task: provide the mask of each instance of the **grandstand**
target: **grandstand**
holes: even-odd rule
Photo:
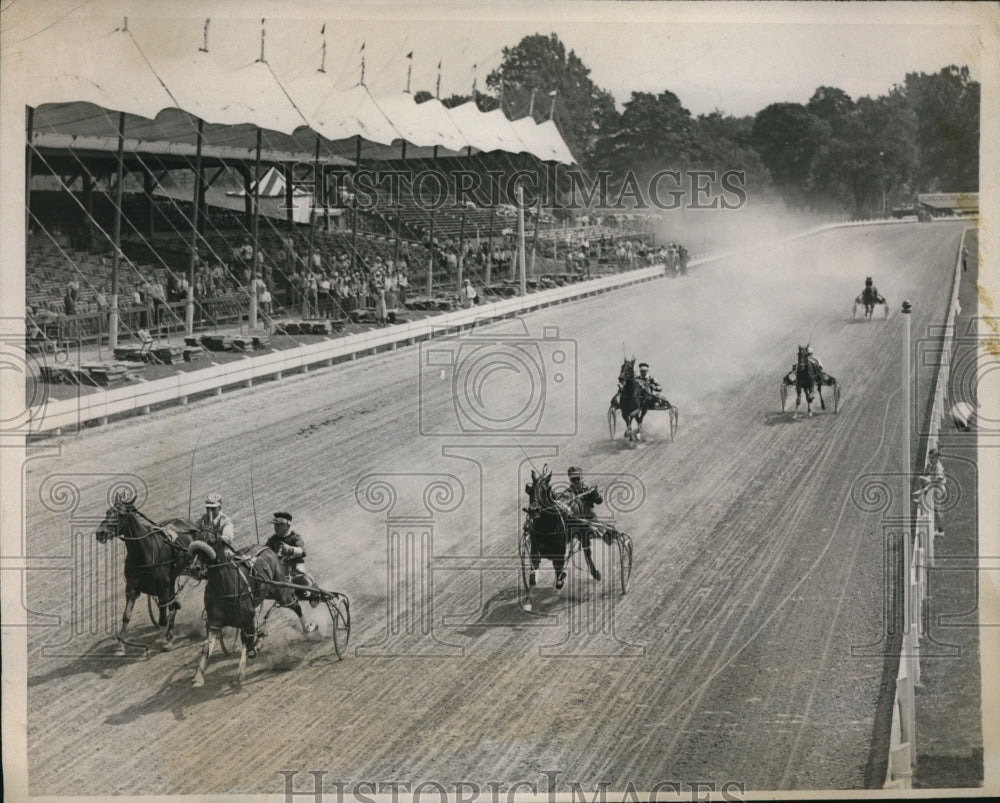
[[[261,59],[249,67],[226,73],[213,59],[206,45],[186,62],[150,64],[127,26],[94,21],[101,58],[63,59],[84,73],[37,64],[28,84],[26,213],[29,233],[26,270],[27,316],[59,321],[59,338],[116,345],[118,336],[150,328],[185,331],[228,324],[269,326],[280,315],[343,319],[376,309],[380,299],[399,309],[453,302],[464,278],[471,278],[487,298],[590,275],[591,268],[611,271],[646,263],[651,227],[622,215],[581,227],[566,216],[559,223],[540,199],[526,213],[521,237],[511,186],[482,196],[459,195],[452,177],[462,170],[482,178],[525,170],[559,193],[558,166],[574,162],[554,123],[525,117],[511,122],[500,109],[484,114],[473,101],[448,110],[436,98],[418,105],[407,92],[376,98],[362,82],[345,91],[332,91],[323,71],[286,83]],[[381,189],[362,203],[359,170],[392,169],[413,175],[432,170],[445,188],[405,186],[391,194]],[[526,250],[527,275],[516,275],[518,248]],[[151,69],[134,70],[136,50]],[[266,288],[268,302],[261,321],[258,308]]]

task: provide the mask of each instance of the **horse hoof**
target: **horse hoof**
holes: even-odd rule
[[[318,625],[314,622],[310,622],[304,629],[304,633],[309,634],[314,632],[318,629]]]
[[[536,574],[533,571],[529,576],[529,584],[528,582],[529,587],[535,587],[537,582]]]
[[[171,641],[166,641],[163,645],[162,647],[162,651],[167,652],[171,651],[173,646],[173,645]]]
[[[525,602],[523,605],[523,609],[526,611],[532,611],[532,604],[529,602]]]
[[[602,578],[600,571],[595,569],[592,573],[593,579],[599,582]]]
[[[564,571],[557,576],[555,586],[556,590],[560,590],[563,588],[567,575]]]
[[[205,682],[203,677],[197,677],[193,680],[192,685],[193,687],[198,688],[203,687]]]

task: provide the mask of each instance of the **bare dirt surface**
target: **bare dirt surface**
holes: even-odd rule
[[[860,477],[901,471],[901,299],[914,303],[913,337],[944,318],[961,225],[914,224],[841,230],[700,268],[685,278],[650,283],[524,317],[533,336],[554,325],[569,343],[542,343],[544,406],[537,434],[443,435],[457,426],[448,367],[427,366],[426,344],[41,444],[27,467],[27,555],[53,557],[53,569],[29,577],[28,750],[31,794],[202,794],[216,792],[282,792],[285,770],[325,770],[327,782],[455,782],[547,785],[545,771],[558,772],[557,787],[653,788],[659,782],[735,782],[750,790],[877,788],[883,782],[895,663],[886,659],[883,515],[901,514],[902,480],[883,477],[885,495]],[[204,689],[190,687],[201,641],[200,589],[184,592],[177,647],[165,653],[140,601],[131,634],[153,644],[149,657],[108,658],[123,601],[123,546],[97,544],[92,535],[107,506],[108,489],[126,473],[141,490],[141,509],[154,519],[187,515],[193,464],[194,509],[209,490],[223,493],[241,544],[255,542],[254,506],[263,539],[272,510],[290,510],[309,547],[307,566],[323,586],[350,594],[354,624],[349,657],[337,663],[329,643],[307,640],[282,611],[241,687],[233,656],[213,656]],[[622,596],[610,550],[594,546],[605,580],[591,581],[576,558],[567,589],[556,595],[547,563],[530,613],[523,609],[516,548],[527,473],[546,462],[563,474],[574,463],[604,490],[618,526],[633,535],[636,556],[627,595]],[[670,442],[665,414],[649,414],[645,442],[633,450],[609,439],[606,417],[623,345],[647,361],[681,414],[677,440]],[[780,411],[779,381],[807,340],[842,387],[841,407],[795,421]],[[527,387],[508,365],[484,378],[484,400],[516,410]],[[854,321],[851,303],[871,274],[893,310],[888,320]],[[927,397],[933,376],[917,376],[918,396]]]

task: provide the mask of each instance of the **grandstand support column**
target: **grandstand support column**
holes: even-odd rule
[[[426,281],[426,296],[430,299],[433,295],[433,277],[434,255],[434,235],[435,211],[432,206],[430,214],[430,224],[428,248],[429,252],[428,265]],[[433,148],[432,162],[435,170],[437,166],[438,148],[436,144]],[[440,72],[438,78],[438,86],[440,83]]]
[[[155,225],[154,182],[152,172],[144,166],[142,170],[143,176],[143,185],[144,199],[146,207],[146,235],[147,239],[152,239],[155,235]]]
[[[196,146],[194,199],[191,226],[191,240],[189,260],[187,300],[185,318],[185,331],[187,335],[194,335],[194,326],[196,271],[196,265],[198,258],[198,241],[199,219],[201,208],[203,176],[202,165],[203,132],[204,122],[200,117],[198,122]]]
[[[351,197],[351,205],[352,211],[351,215],[352,223],[351,246],[351,268],[354,272],[357,268],[357,222],[358,214],[357,209],[356,190]],[[356,146],[355,173],[361,168],[361,153],[362,141],[361,136],[359,133],[356,137]]]
[[[286,223],[290,232],[294,230],[294,172],[292,163],[286,162],[282,166],[285,188]]]
[[[526,275],[525,242],[524,212],[523,205],[523,188],[519,183],[516,188],[517,209],[518,217],[518,251],[519,285],[520,293],[522,297],[526,295]]]
[[[313,257],[315,230],[316,208],[323,204],[322,195],[324,187],[320,177],[320,137],[318,133],[316,137],[315,156],[313,166],[313,192],[309,214],[308,259],[308,263],[311,267],[313,263]]]
[[[430,217],[428,250],[429,254],[425,288],[427,297],[431,298],[433,294],[433,279],[434,257],[435,219],[435,214],[433,210],[429,213]]]
[[[249,330],[253,331],[257,326],[257,292],[256,294],[259,249],[258,234],[260,203],[260,170],[262,139],[262,130],[257,126],[256,135],[256,149],[254,171],[254,185],[252,206],[253,210],[251,235],[252,241],[252,254],[250,270],[249,294],[250,298],[248,325]]]
[[[537,277],[536,266],[536,254],[538,241],[540,220],[542,212],[541,198],[539,198],[538,208],[537,206],[532,242],[531,263],[531,273],[533,277]]]
[[[487,243],[487,253],[486,264],[485,283],[488,287],[492,281],[492,257],[493,253],[492,244],[494,225],[496,210],[496,204],[491,205]]]
[[[460,291],[463,285],[464,271],[465,247],[464,239],[467,211],[463,204],[460,226],[458,251],[457,260],[457,287]]]
[[[111,295],[109,318],[109,348],[113,351],[118,346],[119,271],[121,256],[121,210],[124,176],[124,154],[125,112],[119,112],[117,150],[117,176],[115,209],[113,227],[112,260]]]
[[[34,107],[27,106],[26,118],[26,139],[27,145],[26,152],[25,175],[25,233],[31,231],[30,222],[30,211],[31,179],[34,147],[33,144],[33,127]]]

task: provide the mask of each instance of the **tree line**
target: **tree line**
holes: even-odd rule
[[[587,65],[555,35],[533,34],[504,49],[501,64],[486,78],[488,92],[476,94],[476,103],[485,112],[502,106],[512,120],[530,113],[538,122],[552,118],[583,170],[609,170],[621,182],[629,172],[642,180],[661,170],[743,170],[750,192],[772,192],[797,208],[866,215],[913,203],[919,192],[978,192],[980,85],[971,79],[968,68],[951,65],[934,74],[910,73],[883,96],[853,99],[840,88],[820,86],[806,103],[773,103],[754,115],[736,117],[719,110],[694,117],[673,92],[633,92],[619,112],[612,94],[594,83]],[[455,95],[441,100],[448,108],[470,100],[472,96]],[[417,102],[431,98],[430,92],[417,92]]]

